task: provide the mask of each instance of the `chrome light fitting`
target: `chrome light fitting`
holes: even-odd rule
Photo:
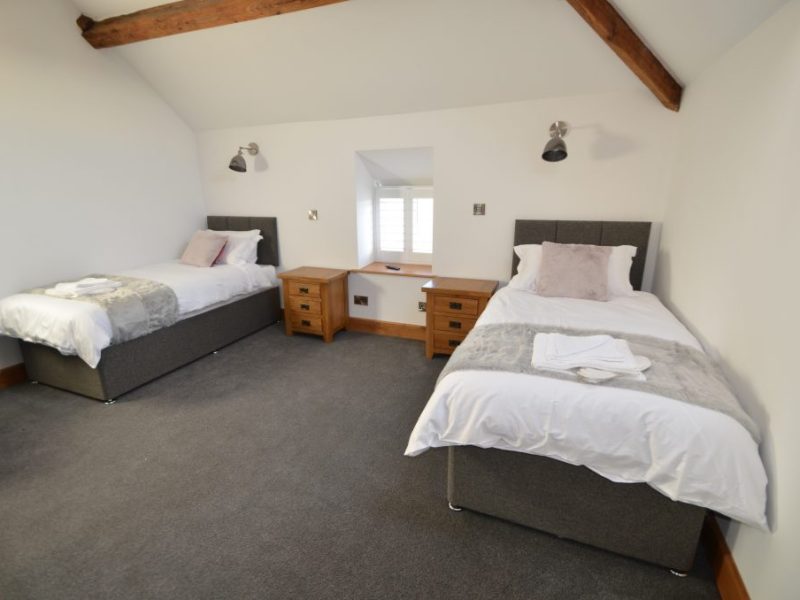
[[[556,121],[550,127],[549,131],[551,138],[544,148],[542,155],[542,159],[548,162],[558,162],[566,159],[568,155],[566,145],[563,139],[566,135],[568,131],[568,123],[561,121]]]
[[[240,146],[237,154],[231,160],[229,166],[230,169],[236,172],[246,172],[247,168],[245,159],[243,155],[243,150],[246,150],[252,156],[259,154],[259,146],[253,142],[246,146]]]

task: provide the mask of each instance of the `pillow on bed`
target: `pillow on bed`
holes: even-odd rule
[[[630,273],[633,259],[637,253],[637,247],[628,245],[613,247],[609,258],[608,273],[608,291],[609,297],[631,296],[636,295],[630,280]]]
[[[532,291],[536,292],[536,279],[538,275],[541,262],[542,250],[542,246],[538,244],[516,245],[514,251],[520,260],[517,269],[517,274],[513,277],[509,283],[509,288]]]
[[[180,263],[201,267],[210,267],[221,254],[227,243],[227,237],[210,231],[197,231],[192,237],[181,257]]]
[[[263,239],[258,229],[246,231],[221,231],[207,230],[213,233],[226,236],[228,241],[220,257],[216,260],[216,264],[255,264],[257,260],[257,252],[258,242]]]
[[[542,296],[575,298],[602,301],[608,301],[608,272],[611,247],[577,244],[560,244],[545,241],[542,245],[542,260],[536,284],[537,293]]]
[[[633,296],[635,292],[630,281],[630,272],[633,258],[637,253],[637,247],[628,245],[612,247],[608,265],[608,297]],[[509,288],[536,292],[536,282],[541,264],[542,248],[540,244],[515,245],[514,251],[520,259],[516,273],[509,283]]]

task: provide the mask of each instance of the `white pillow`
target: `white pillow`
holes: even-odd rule
[[[260,230],[257,229],[248,231],[224,231],[208,230],[221,235],[227,236],[228,241],[222,253],[215,264],[252,264],[256,263],[258,242],[264,238],[260,234]]]
[[[612,247],[608,265],[608,294],[609,298],[613,297],[630,296],[634,294],[633,287],[630,282],[630,271],[633,258],[636,254],[638,249],[634,246],[625,245]],[[509,283],[510,288],[536,292],[536,282],[541,264],[542,252],[542,246],[538,244],[516,245],[514,251],[520,259],[516,274]]]
[[[634,296],[634,290],[630,280],[630,272],[632,265],[632,259],[636,256],[637,250],[636,246],[625,245],[613,247],[609,258],[608,269],[608,297]]]
[[[519,245],[514,247],[514,251],[520,260],[517,269],[517,274],[513,277],[509,283],[510,288],[524,290],[535,292],[536,288],[535,285],[541,263],[542,253],[542,246],[538,244],[530,244],[528,245]]]

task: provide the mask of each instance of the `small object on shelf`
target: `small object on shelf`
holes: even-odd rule
[[[401,267],[393,265],[388,265],[388,264],[384,267],[387,269],[394,271],[400,271],[401,269]]]
[[[498,286],[498,281],[488,280],[466,279],[438,277],[429,281],[421,288],[426,294],[426,356],[431,359],[434,354],[451,354],[460,344],[472,328]]]
[[[347,270],[310,267],[301,267],[278,274],[283,281],[283,290],[286,334],[290,336],[297,332],[307,333],[322,336],[325,342],[331,342],[335,333],[340,330],[346,328],[348,319],[347,300]]]

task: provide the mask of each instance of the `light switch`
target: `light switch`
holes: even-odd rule
[[[318,220],[318,211],[315,209],[310,209],[312,210],[308,210],[308,219],[314,221]]]

